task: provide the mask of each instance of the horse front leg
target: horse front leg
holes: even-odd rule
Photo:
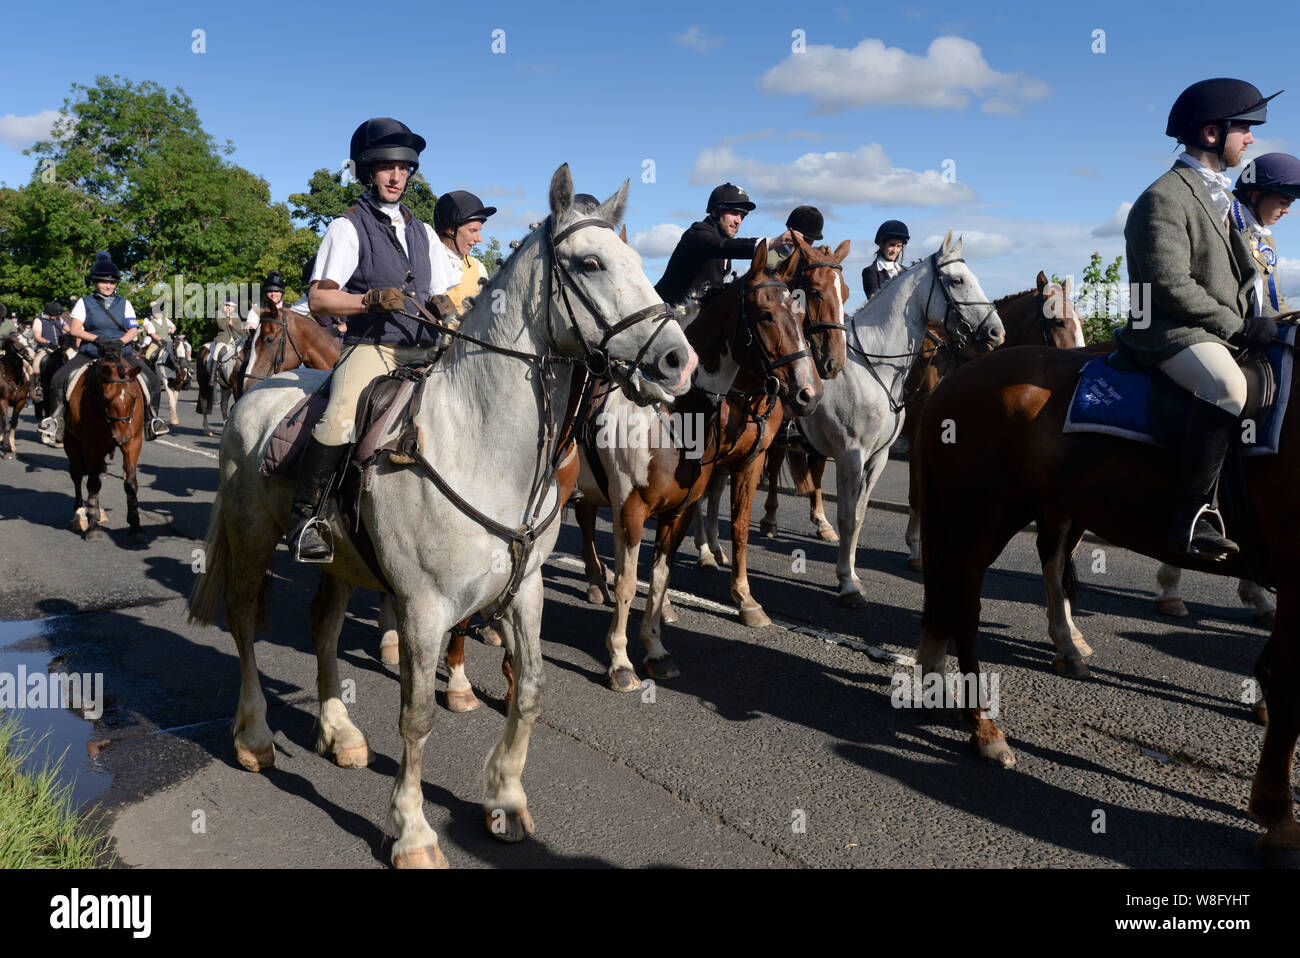
[[[400,667],[401,704],[399,725],[403,741],[403,752],[391,799],[391,819],[398,834],[390,857],[396,868],[447,868],[447,862],[438,844],[438,836],[428,823],[423,811],[422,765],[424,749],[435,718],[435,679],[443,637],[454,623],[444,605],[433,593],[418,596],[401,596],[397,603],[399,641],[401,646]]]
[[[140,435],[135,434],[124,450],[124,487],[127,501],[128,541],[135,546],[147,543],[147,537],[141,526],[138,502],[138,477],[137,466],[141,443]]]
[[[765,470],[768,485],[763,518],[760,523],[760,534],[765,538],[776,538],[778,527],[777,517],[779,502],[778,488],[781,465],[786,455],[783,448],[773,446],[768,452]]]
[[[521,780],[532,730],[540,713],[545,682],[540,638],[544,585],[540,570],[525,578],[515,599],[507,608],[502,619],[503,642],[517,671],[517,680],[502,735],[490,754],[484,770],[485,796],[483,806],[487,826],[493,837],[506,842],[517,842],[534,833],[534,823],[527,807],[527,799]]]
[[[101,525],[101,514],[99,502],[99,497],[102,486],[102,471],[105,465],[102,461],[96,466],[92,466],[87,474],[86,530],[83,537],[86,541],[102,539],[105,534]]]
[[[310,607],[312,634],[317,660],[317,685],[319,709],[319,733],[315,747],[318,754],[331,758],[341,767],[366,767],[374,757],[364,735],[351,720],[343,700],[337,660],[337,646],[348,603],[356,588],[326,573],[322,575]]]
[[[1251,788],[1248,810],[1267,830],[1258,843],[1261,848],[1300,849],[1300,829],[1293,817],[1290,775],[1297,737],[1300,733],[1300,657],[1296,645],[1300,624],[1297,607],[1300,591],[1294,582],[1279,587],[1274,629],[1258,661],[1255,672],[1268,705],[1268,719],[1258,767]]]
[[[10,415],[7,430],[3,440],[4,452],[4,458],[12,460],[16,457],[15,437],[20,413],[23,404],[19,403],[14,406]]]
[[[690,514],[688,510],[676,516],[662,518],[656,532],[656,547],[653,555],[646,606],[642,621],[641,638],[646,654],[643,663],[648,675],[656,680],[666,680],[678,677],[681,673],[662,643],[662,625],[668,621],[664,616],[667,600],[668,582],[675,555],[690,526]]]
[[[843,606],[851,608],[865,608],[867,601],[855,569],[857,541],[867,502],[867,489],[861,452],[857,450],[846,450],[836,461],[837,491],[837,521],[840,539],[836,572],[839,583],[838,601]]]
[[[399,659],[399,650],[395,602],[392,595],[388,593],[381,593],[380,600],[378,626],[381,633],[380,658],[383,664],[389,666],[397,666]]]
[[[455,714],[476,710],[481,704],[475,695],[465,671],[465,640],[469,622],[468,617],[452,629],[445,658],[448,671],[448,678],[446,692],[447,709]]]
[[[731,472],[732,499],[731,508],[732,521],[731,525],[734,563],[732,571],[731,594],[739,610],[742,623],[750,627],[764,627],[772,623],[759,603],[752,596],[747,577],[747,553],[749,529],[755,492],[764,466],[764,453],[760,452],[741,472]]]
[[[641,684],[627,654],[627,625],[637,588],[637,560],[647,509],[634,493],[616,507],[613,526],[615,555],[615,570],[614,609],[606,643],[610,662],[607,679],[610,688],[617,691],[632,691],[640,688]]]
[[[582,536],[582,554],[587,582],[587,602],[595,604],[609,604],[611,600],[607,582],[607,571],[598,553],[595,542],[595,529],[598,507],[595,503],[584,499],[574,503],[574,511]]]
[[[825,541],[833,542],[840,541],[835,529],[827,519],[824,508],[822,483],[828,459],[815,453],[809,453],[808,464],[812,488],[809,494],[810,512],[810,519],[816,527],[819,538]]]

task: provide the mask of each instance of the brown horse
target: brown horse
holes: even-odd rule
[[[142,385],[137,380],[139,369],[123,361],[121,342],[102,338],[98,343],[99,358],[85,368],[68,396],[64,445],[76,494],[75,508],[79,519],[84,509],[84,539],[89,540],[103,538],[99,493],[107,462],[118,449],[122,450],[130,544],[142,544],[148,540],[141,527],[137,499],[137,463],[142,444],[144,424],[148,406]],[[87,481],[87,500],[82,499],[82,477]]]
[[[228,417],[230,404],[234,396],[234,385],[238,370],[243,363],[244,355],[242,346],[235,350],[232,355],[228,353],[221,362],[215,364],[215,376],[211,373],[209,360],[217,345],[211,341],[202,346],[197,357],[196,376],[198,395],[195,409],[202,415],[204,435],[211,437],[212,433],[208,418],[217,400],[217,390],[220,396],[219,403],[224,421]]]
[[[958,370],[938,387],[924,411],[918,439],[922,446],[921,497],[925,592],[919,662],[926,673],[942,671],[949,640],[955,642],[961,672],[979,676],[975,645],[980,622],[980,592],[986,568],[1029,521],[1037,521],[1037,543],[1047,585],[1049,630],[1057,649],[1057,670],[1086,676],[1082,659],[1089,651],[1070,620],[1070,554],[1086,528],[1118,546],[1164,561],[1223,575],[1249,574],[1242,555],[1219,563],[1184,560],[1166,553],[1166,536],[1172,517],[1168,491],[1174,484],[1175,456],[1164,449],[1104,435],[1061,433],[1080,368],[1093,356],[1086,352],[1026,348],[1001,353]],[[1239,541],[1257,539],[1261,557],[1279,589],[1275,627],[1254,670],[1269,704],[1267,727],[1248,809],[1267,828],[1261,846],[1300,848],[1300,829],[1291,814],[1290,767],[1300,725],[1300,547],[1294,532],[1300,517],[1291,489],[1300,466],[1300,413],[1287,411],[1277,455],[1248,458],[1244,464],[1245,485],[1257,516],[1269,516],[1252,530],[1230,524],[1228,532]],[[973,729],[972,746],[981,757],[1005,767],[1015,763],[1004,736],[979,702],[961,710]]]
[[[641,686],[626,652],[626,625],[636,590],[636,559],[645,523],[653,516],[659,518],[649,594],[641,627],[646,671],[658,681],[680,675],[661,642],[661,614],[671,562],[689,526],[692,505],[704,492],[716,466],[733,470],[732,523],[734,558],[731,592],[746,625],[765,624],[767,617],[749,591],[746,556],[750,513],[766,450],[774,438],[782,404],[788,402],[799,415],[813,411],[821,397],[821,383],[804,338],[795,300],[787,284],[793,280],[799,262],[792,256],[774,272],[766,271],[766,242],[761,242],[747,273],[704,302],[686,335],[701,360],[694,388],[671,408],[636,407],[620,393],[611,392],[593,421],[599,428],[580,444],[583,462],[579,485],[585,498],[575,508],[582,532],[590,601],[607,597],[605,568],[594,548],[594,525],[597,506],[612,505],[616,560],[615,609],[606,641],[611,660],[607,675],[610,688],[626,692]],[[664,420],[670,417],[678,435],[668,438]]]
[[[250,386],[275,374],[302,366],[313,369],[328,370],[333,368],[341,353],[340,340],[310,317],[281,306],[275,314],[263,307],[259,326],[246,362],[242,364],[232,384],[236,400]]]
[[[19,415],[27,401],[31,384],[30,367],[35,360],[34,351],[20,333],[14,332],[0,342],[0,458],[11,459],[16,457],[15,436]]]

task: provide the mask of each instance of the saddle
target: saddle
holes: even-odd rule
[[[90,369],[98,363],[98,359],[77,368],[70,374],[66,383],[63,396],[65,403],[70,403],[76,384],[86,373]],[[142,391],[146,407],[151,409],[151,396],[146,379],[142,376],[137,376],[136,381]]]

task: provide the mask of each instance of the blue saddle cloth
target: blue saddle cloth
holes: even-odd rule
[[[1132,371],[1117,369],[1109,363],[1110,355],[1102,355],[1083,366],[1070,406],[1063,433],[1085,432],[1112,435],[1160,446],[1174,445],[1181,434],[1181,420],[1187,403],[1198,401],[1157,371]],[[1275,345],[1267,351],[1277,382],[1277,399],[1256,425],[1254,444],[1243,445],[1243,455],[1276,454],[1291,387],[1293,349]],[[1279,338],[1293,345],[1297,332],[1297,326],[1288,326],[1279,331]]]

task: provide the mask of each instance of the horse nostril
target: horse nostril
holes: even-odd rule
[[[662,358],[660,364],[662,368],[666,372],[676,372],[685,367],[686,363],[684,354],[678,349],[671,349]]]

